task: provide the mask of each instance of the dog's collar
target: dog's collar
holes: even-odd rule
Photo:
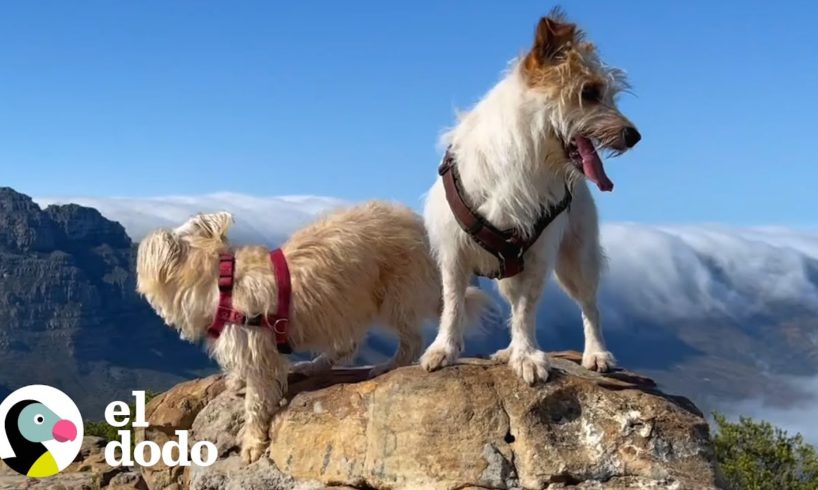
[[[563,212],[569,209],[572,201],[572,193],[566,184],[563,200],[543,209],[529,237],[523,237],[516,229],[501,230],[490,223],[467,203],[463,197],[455,159],[449,147],[438,170],[442,179],[446,198],[457,223],[479,246],[499,260],[499,271],[487,274],[477,270],[475,274],[496,279],[502,279],[517,275],[524,270],[524,254],[537,240],[546,228]]]
[[[208,334],[212,339],[217,339],[227,324],[255,326],[263,326],[270,329],[274,335],[278,351],[285,354],[293,353],[288,338],[288,332],[290,319],[291,281],[288,265],[282,250],[278,248],[270,252],[269,256],[276,280],[278,294],[277,309],[275,313],[266,315],[261,314],[251,317],[233,308],[232,304],[235,264],[235,255],[228,253],[219,254],[219,301],[213,322],[208,329]]]

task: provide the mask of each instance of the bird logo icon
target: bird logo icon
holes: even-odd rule
[[[79,411],[69,397],[57,389],[42,385],[31,385],[15,391],[0,404],[0,416],[2,433],[0,439],[0,456],[5,464],[15,471],[28,477],[43,478],[55,475],[66,468],[73,461],[81,446],[83,425]]]

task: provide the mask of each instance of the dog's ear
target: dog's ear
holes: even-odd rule
[[[137,291],[143,294],[152,293],[153,287],[165,285],[174,278],[179,271],[186,256],[189,245],[171,230],[160,230],[150,234],[139,243],[137,254]]]
[[[560,10],[556,10],[547,16],[540,19],[535,35],[535,40],[532,51],[543,64],[557,60],[567,47],[575,42],[577,34],[577,25],[564,21],[564,14]]]
[[[232,214],[228,212],[219,212],[210,214],[200,214],[193,217],[175,231],[182,235],[190,235],[210,239],[216,239],[222,241],[226,240],[227,233],[230,227],[234,222]]]

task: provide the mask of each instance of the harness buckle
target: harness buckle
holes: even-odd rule
[[[246,321],[246,325],[251,326],[258,326],[262,325],[263,321],[263,316],[261,315],[257,315],[252,317],[248,317]]]
[[[286,335],[289,324],[289,320],[285,318],[278,318],[271,326],[271,327],[275,334],[280,335]],[[278,326],[283,323],[283,326]]]
[[[501,251],[497,253],[499,264],[499,273],[496,278],[500,279],[516,275],[524,269],[524,249],[518,246],[510,261]],[[511,262],[511,268],[509,266]]]
[[[515,251],[511,256],[516,260],[520,260],[522,259],[524,254],[524,250],[523,247],[514,247]],[[502,251],[499,251],[497,255],[501,261],[505,262],[507,259],[505,255]]]

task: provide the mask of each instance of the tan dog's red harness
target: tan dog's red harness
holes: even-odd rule
[[[225,253],[219,255],[219,279],[218,284],[220,296],[214,320],[208,330],[208,335],[214,339],[218,338],[227,324],[255,326],[263,326],[270,329],[274,335],[278,351],[284,354],[292,354],[292,348],[288,340],[288,330],[290,319],[291,283],[289,270],[286,259],[281,249],[274,249],[269,255],[276,280],[278,294],[277,309],[274,314],[249,316],[232,308],[232,299],[235,265],[235,258],[233,254]]]

